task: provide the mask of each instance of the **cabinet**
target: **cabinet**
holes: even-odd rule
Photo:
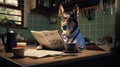
[[[49,16],[55,13],[58,13],[58,9],[60,4],[64,4],[63,5],[65,9],[65,10],[69,10],[73,9],[74,5],[80,2],[83,2],[83,0],[34,0],[34,2],[32,2],[32,6],[33,8],[31,8],[31,11],[36,12]],[[33,3],[34,3],[34,4],[33,5]],[[34,6],[35,7],[33,7],[33,6]],[[68,9],[68,7],[69,7],[69,8]]]
[[[33,3],[35,4],[31,6],[34,7],[30,10],[33,12],[37,12],[43,14],[47,16],[51,16],[53,14],[58,13],[58,9],[60,4],[62,4],[64,7],[65,11],[71,11],[77,3],[80,9],[93,6],[99,5],[100,0],[94,0],[96,1],[90,0],[33,0],[35,1],[31,3]]]
[[[35,12],[45,15],[50,16],[53,12],[54,14],[54,11],[51,6],[51,4],[52,0],[33,0],[35,1],[31,0],[32,2],[30,5],[31,12]],[[53,0],[53,1],[54,1],[55,0]]]

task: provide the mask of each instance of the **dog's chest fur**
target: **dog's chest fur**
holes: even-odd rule
[[[76,30],[69,36],[62,35],[62,37],[65,43],[75,43],[76,45],[77,46],[83,48],[81,49],[86,49],[85,42],[85,41],[79,29],[80,28],[76,28]]]

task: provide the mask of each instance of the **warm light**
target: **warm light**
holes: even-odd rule
[[[1,3],[3,3],[3,0],[0,0]]]
[[[18,0],[5,0],[5,3],[8,4],[16,6],[18,6]]]
[[[26,47],[26,42],[17,42],[17,47]]]

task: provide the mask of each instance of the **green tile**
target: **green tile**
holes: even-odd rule
[[[113,25],[107,24],[105,24],[104,27],[106,31],[108,30],[109,31],[114,28],[111,26]]]
[[[103,24],[101,23],[102,24],[97,24],[97,29],[99,30],[103,30]]]
[[[89,30],[89,28],[90,28],[88,24],[83,26],[84,30]]]
[[[101,39],[103,36],[97,36],[96,39],[97,40]]]
[[[96,23],[96,19],[94,19],[89,22],[91,23],[89,24]]]
[[[97,28],[96,24],[91,24],[90,27],[91,30],[96,30]]]
[[[97,23],[103,23],[104,22],[103,17],[98,17],[96,20]]]
[[[104,19],[104,23],[106,23],[110,24],[116,22],[110,19]]]
[[[98,10],[97,12],[97,16],[102,16],[103,15],[103,11],[102,10]]]
[[[90,31],[90,36],[97,36],[97,31]]]
[[[104,33],[104,35],[111,35],[111,31],[107,31],[107,29]]]
[[[83,29],[83,25],[79,25],[77,26],[81,29]]]
[[[97,31],[97,36],[103,36],[104,32],[105,31]]]
[[[90,37],[89,39],[94,41],[97,40],[97,37]]]
[[[83,35],[85,36],[89,36],[89,31],[83,31]]]

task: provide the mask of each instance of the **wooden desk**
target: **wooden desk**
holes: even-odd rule
[[[46,67],[56,66],[61,65],[68,64],[74,62],[78,62],[91,59],[102,57],[107,56],[111,55],[110,54],[106,52],[102,51],[88,50],[84,50],[80,53],[76,53],[78,54],[76,56],[72,56],[58,57],[48,57],[36,59],[31,58],[27,57],[17,59],[13,58],[13,54],[11,53],[5,53],[4,56],[0,57],[3,59],[7,61],[8,62],[12,63],[13,66],[14,64],[18,66],[28,67],[31,66]]]

